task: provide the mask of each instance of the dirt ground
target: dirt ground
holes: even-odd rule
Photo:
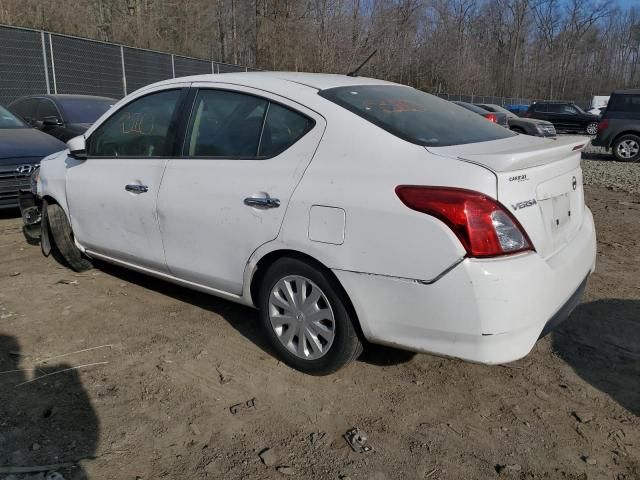
[[[590,278],[584,302],[560,329],[538,342],[531,354],[515,364],[491,367],[368,345],[361,359],[333,376],[317,378],[303,375],[276,361],[261,337],[253,310],[104,264],[85,274],[74,274],[24,241],[15,212],[1,214],[0,223],[0,372],[22,368],[20,372],[0,373],[0,478],[43,478],[48,470],[56,470],[66,478],[117,479],[401,479],[640,479],[640,196],[589,186],[586,198],[595,215],[599,236],[597,272]],[[353,453],[341,436],[354,425],[366,431],[374,451],[364,454]],[[10,466],[29,467],[71,463],[43,469],[41,474],[8,474]],[[88,366],[43,377],[60,369]],[[258,455],[268,447],[267,464]]]

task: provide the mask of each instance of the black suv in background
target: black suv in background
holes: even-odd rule
[[[525,117],[549,121],[555,126],[556,131],[561,132],[576,132],[585,133],[589,135],[596,135],[599,118],[598,116],[586,112],[576,105],[572,103],[562,102],[538,102],[531,105],[525,114]]]
[[[593,145],[611,149],[617,161],[636,162],[640,161],[640,88],[635,90],[615,91],[611,94],[608,105],[602,116],[602,120],[599,124],[597,137],[592,141]]]
[[[89,127],[93,123],[117,101],[112,98],[82,95],[73,95],[60,94],[56,95],[36,95],[19,98],[6,107],[13,113],[21,118],[30,126],[38,129],[65,142],[74,137],[83,134]]]

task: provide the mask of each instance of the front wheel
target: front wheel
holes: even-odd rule
[[[613,153],[617,161],[632,162],[636,162],[640,161],[640,137],[632,134],[628,134],[622,136],[615,141],[613,145]]]
[[[47,223],[52,240],[52,245],[55,254],[59,253],[65,263],[75,271],[80,272],[88,270],[92,268],[92,264],[76,246],[73,237],[73,233],[65,212],[58,204],[47,204]]]
[[[334,372],[357,358],[363,350],[345,295],[329,274],[320,267],[292,258],[285,258],[277,261],[266,272],[262,282],[259,294],[259,303],[261,323],[271,344],[286,364],[302,372],[313,375],[326,375]]]
[[[597,122],[592,122],[587,125],[586,130],[587,135],[593,136],[597,134],[597,130],[598,124]]]

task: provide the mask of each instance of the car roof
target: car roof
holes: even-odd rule
[[[93,100],[91,99],[99,100],[116,101],[116,99],[108,97],[100,96],[89,95],[71,94],[35,94],[23,96],[16,100],[22,100],[32,98],[47,98],[53,100],[76,99]]]
[[[627,90],[618,90],[611,92],[614,94],[640,94],[640,89],[631,89]]]
[[[368,85],[400,85],[394,83],[381,80],[364,77],[355,77],[339,74],[305,73],[300,72],[241,72],[235,73],[208,74],[176,78],[155,83],[154,85],[157,86],[179,82],[220,82],[237,83],[248,86],[260,88],[263,81],[268,80],[299,84],[317,90],[324,90],[337,87]]]

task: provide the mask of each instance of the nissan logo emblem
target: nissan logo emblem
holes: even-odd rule
[[[573,176],[572,179],[572,187],[574,191],[577,189],[577,180],[575,176]]]
[[[21,165],[16,168],[16,172],[19,174],[24,175],[29,174],[34,170],[34,166],[32,165]]]

